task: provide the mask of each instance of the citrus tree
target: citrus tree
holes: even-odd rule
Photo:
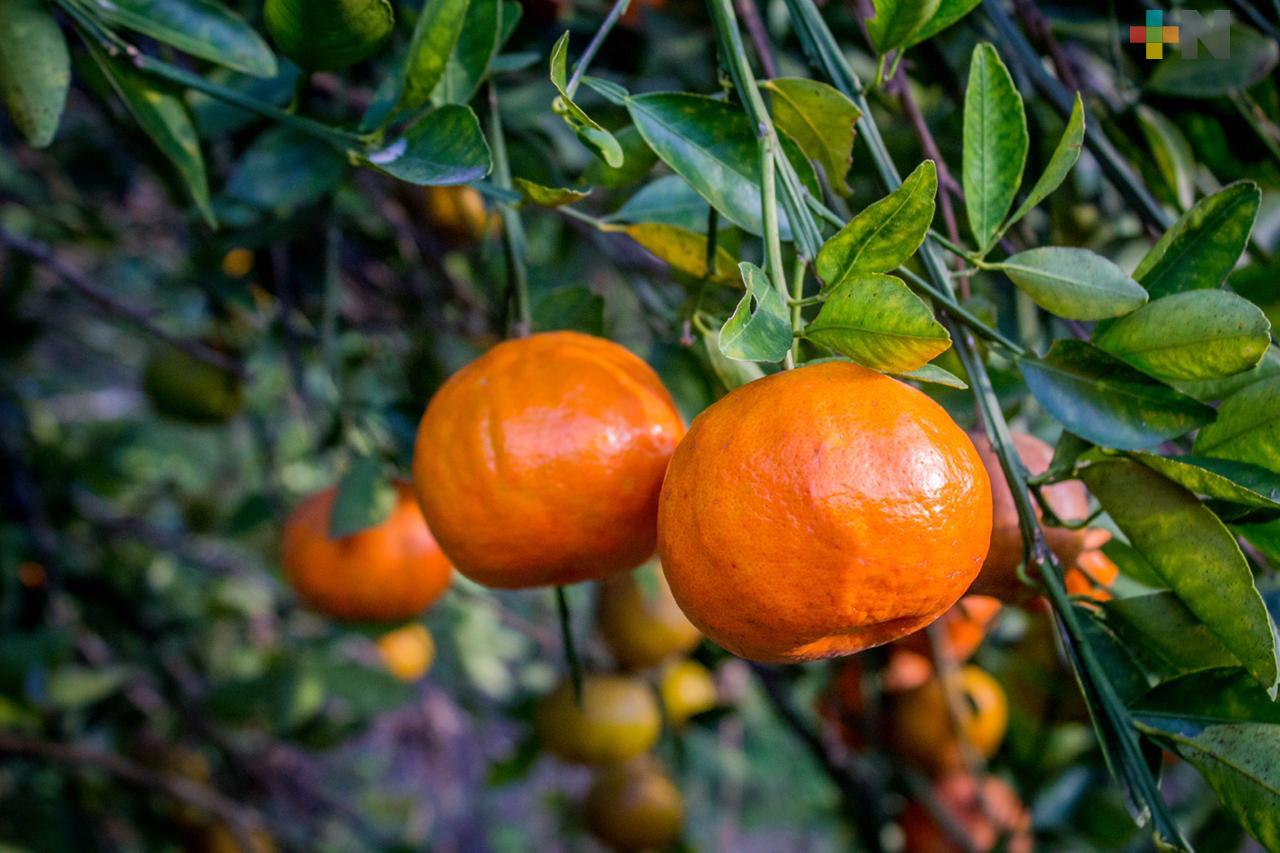
[[[578,5],[564,0],[112,0],[0,0],[0,256],[4,370],[0,377],[0,841],[17,849],[674,849],[1280,849],[1280,580],[1280,362],[1270,326],[1280,305],[1280,8],[1077,3],[1047,10],[1025,0],[707,0],[626,0]]]

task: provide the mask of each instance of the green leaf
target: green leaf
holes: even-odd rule
[[[339,483],[329,522],[329,536],[335,539],[345,537],[380,524],[388,519],[394,507],[396,498],[395,490],[385,476],[382,463],[373,456],[359,456],[351,463]]]
[[[1231,532],[1191,492],[1143,465],[1130,460],[1111,460],[1092,464],[1082,472],[1082,479],[1134,547],[1143,555],[1176,596],[1235,655],[1274,698],[1280,679],[1280,660],[1277,656],[1274,628],[1252,574]]]
[[[90,45],[90,52],[99,68],[144,131],[174,165],[185,183],[196,205],[210,225],[217,224],[211,206],[205,167],[197,133],[185,103],[177,92],[127,65],[113,61],[97,45]]]
[[[781,362],[788,352],[793,339],[786,302],[776,288],[771,283],[763,270],[747,261],[738,265],[746,290],[733,314],[721,329],[718,342],[719,350],[730,359],[755,362]]]
[[[1203,401],[1217,401],[1227,398],[1253,383],[1275,376],[1280,375],[1280,351],[1273,346],[1268,349],[1257,366],[1251,369],[1224,379],[1188,382],[1184,381],[1171,383],[1177,390]]]
[[[1095,345],[1150,375],[1165,381],[1219,379],[1248,370],[1260,362],[1270,344],[1270,324],[1263,312],[1249,301],[1227,291],[1214,289],[1183,292],[1160,298],[1107,326],[1095,339]]]
[[[1197,454],[1255,464],[1275,472],[1280,472],[1280,376],[1275,376],[1249,385],[1226,399],[1219,408],[1216,421],[1199,431],[1192,450]]]
[[[925,160],[893,192],[863,209],[843,228],[824,243],[815,261],[815,269],[819,277],[831,287],[846,277],[867,273],[887,273],[902,265],[921,245],[933,220],[937,187],[936,167],[933,161]]]
[[[591,194],[589,189],[585,191],[559,187],[550,187],[535,183],[526,179],[517,177],[513,182],[516,188],[526,200],[540,206],[551,208],[559,207],[579,201]]]
[[[0,72],[0,90],[15,125],[33,146],[45,147],[53,140],[61,118],[70,82],[70,60],[66,41],[48,5],[40,0],[5,0],[0,6]]]
[[[604,335],[605,323],[604,313],[605,305],[604,298],[583,286],[568,286],[555,289],[537,299],[532,306],[533,327],[535,331],[571,330],[598,336]]]
[[[1148,594],[1110,600],[1102,605],[1106,620],[1131,654],[1161,681],[1167,680],[1189,673],[1216,668],[1239,666],[1239,661],[1176,595],[1168,590]]]
[[[934,384],[959,390],[967,390],[969,386],[961,379],[945,369],[935,364],[930,363],[914,370],[896,373],[899,378],[919,382]]]
[[[1028,133],[1022,99],[995,48],[987,43],[981,43],[973,51],[964,103],[962,180],[970,226],[976,242],[983,250],[995,241],[1020,185],[1028,148]]]
[[[1058,188],[1078,161],[1084,140],[1086,126],[1083,105],[1078,92],[1075,97],[1073,108],[1062,135],[1045,169],[1022,203],[1009,220],[1010,225],[1019,221],[1029,212]]]
[[[1038,305],[1061,318],[1077,320],[1094,320],[1124,315],[1142,306],[1148,298],[1144,289],[1111,261],[1086,249],[1062,247],[1043,247],[1020,252],[993,266],[1003,272]]]
[[[1135,722],[1143,733],[1165,742],[1198,770],[1226,808],[1244,828],[1269,850],[1280,849],[1280,726],[1266,723],[1237,723],[1183,728],[1179,731],[1169,731],[1168,720],[1142,720]]]
[[[1247,672],[1237,667],[1221,667],[1187,674],[1155,686],[1139,697],[1132,705],[1139,719],[1149,724],[1176,731],[1184,729],[1187,722],[1197,725],[1237,722],[1262,722],[1280,725],[1280,703],[1275,703]]]
[[[760,168],[756,132],[745,112],[737,106],[703,96],[680,93],[656,93],[629,97],[628,106],[633,122],[654,152],[730,222],[758,236],[763,233],[761,209]],[[816,179],[810,166],[794,143],[784,137],[781,146],[806,185],[817,198]],[[791,231],[785,209],[779,207],[779,229],[783,239],[790,239]]]
[[[274,126],[263,132],[246,150],[232,172],[224,191],[226,198],[237,203],[249,205],[259,211],[269,211],[283,216],[330,193],[341,183],[348,166],[345,156],[326,142],[282,126]]]
[[[1163,115],[1144,104],[1140,104],[1137,109],[1139,125],[1151,151],[1157,168],[1179,208],[1185,210],[1194,204],[1196,162],[1189,143],[1177,126]]]
[[[704,351],[712,370],[726,391],[731,391],[765,375],[763,369],[754,362],[736,360],[725,356],[721,351],[718,344],[718,334],[709,330],[703,329],[701,335]]]
[[[771,93],[772,115],[777,128],[794,140],[804,153],[821,166],[836,193],[847,196],[851,191],[845,180],[851,166],[856,123],[862,114],[848,97],[829,85],[804,78],[778,78],[761,84]]]
[[[664,175],[651,182],[633,194],[618,210],[606,217],[608,222],[653,222],[679,226],[687,230],[705,231],[708,219],[709,205],[680,175]],[[731,275],[734,280],[739,278],[735,269]]]
[[[418,18],[405,62],[397,107],[402,110],[414,110],[428,103],[433,92],[444,76],[448,62],[461,35],[468,10],[468,0],[425,0]]]
[[[1162,589],[1166,586],[1156,571],[1137,550],[1127,543],[1117,538],[1112,538],[1102,546],[1102,552],[1114,562],[1121,573],[1128,578],[1154,590]]]
[[[581,109],[567,92],[567,55],[569,34],[567,30],[554,46],[550,58],[550,79],[559,94],[553,102],[553,110],[563,118],[587,146],[591,148],[611,167],[617,169],[624,165],[624,153],[617,139]]]
[[[1280,509],[1280,475],[1261,467],[1237,461],[1187,455],[1174,457],[1166,457],[1148,453],[1131,452],[1130,456],[1197,495],[1262,509]]]
[[[952,344],[948,332],[934,317],[929,307],[898,278],[880,274],[846,275],[837,286],[831,288],[819,313],[803,332],[806,338],[845,356],[862,365],[886,372],[903,373],[916,370],[947,349]]]
[[[75,666],[64,666],[53,671],[48,678],[46,693],[49,704],[58,709],[67,710],[84,707],[102,700],[117,692],[123,685],[131,672],[123,666],[110,666],[90,668]]]
[[[925,24],[913,33],[906,43],[905,47],[910,47],[925,41],[956,23],[968,14],[979,4],[982,0],[941,0],[936,12]]]
[[[1198,202],[1170,228],[1147,254],[1132,275],[1155,298],[1189,290],[1218,288],[1233,268],[1247,245],[1261,200],[1261,193],[1256,183],[1241,180]]]
[[[679,272],[700,279],[707,275],[707,238],[705,234],[665,223],[637,223],[626,227],[625,232],[635,241]],[[717,245],[714,262],[714,270],[710,280],[722,283],[737,284],[741,279],[732,255],[721,246]]]
[[[411,127],[404,134],[381,150],[370,155],[364,160],[370,166],[412,184],[423,185],[452,185],[472,182],[485,176],[493,168],[490,151],[474,112],[467,106],[445,105],[430,112]]]
[[[433,96],[436,103],[469,104],[489,72],[490,64],[498,50],[502,23],[503,3],[499,0],[470,0],[458,39],[447,61],[443,75]]]
[[[1235,25],[1230,28],[1230,56],[1222,59],[1213,58],[1202,52],[1198,58],[1183,58],[1180,50],[1170,50],[1164,59],[1159,62],[1147,82],[1149,89],[1182,98],[1213,98],[1230,94],[1234,91],[1246,89],[1265,79],[1275,68],[1280,49],[1274,41],[1245,26]]]
[[[631,186],[640,182],[647,176],[657,162],[657,158],[634,126],[629,125],[613,133],[623,152],[623,164],[615,169],[597,157],[591,160],[580,178],[584,183],[601,186],[607,189],[616,189]],[[683,183],[683,179],[675,178]]]
[[[110,24],[130,29],[172,46],[188,54],[261,78],[271,78],[277,74],[277,61],[269,46],[245,20],[222,4],[204,0],[112,0],[95,4],[94,12]]]
[[[394,13],[389,0],[266,0],[263,10],[265,27],[280,50],[296,64],[309,71],[336,71],[344,69],[371,56],[394,28]]]
[[[867,32],[878,54],[884,54],[905,44],[912,35],[925,25],[939,10],[940,0],[873,0],[875,15],[866,22]]]
[[[1215,415],[1213,409],[1179,393],[1086,343],[1069,339],[1055,341],[1044,358],[1019,358],[1019,367],[1030,389],[1038,401],[1070,431],[1098,445],[1129,450],[1141,449],[1184,434],[1212,420]]]

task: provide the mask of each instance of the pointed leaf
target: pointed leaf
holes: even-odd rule
[[[70,81],[70,59],[66,41],[48,5],[40,0],[5,0],[0,6],[0,91],[15,125],[33,146],[44,147],[53,140],[62,114]]]
[[[381,150],[368,156],[364,162],[379,170],[412,184],[423,185],[452,185],[472,182],[486,176],[492,167],[490,151],[474,112],[467,106],[445,105],[424,116],[403,135]]]
[[[1263,509],[1280,509],[1280,474],[1246,463],[1209,457],[1189,456],[1165,457],[1149,453],[1131,452],[1131,457],[1197,495]]]
[[[700,279],[706,275],[707,238],[705,234],[669,224],[645,222],[626,226],[626,233],[635,241],[679,272]],[[722,283],[738,284],[742,279],[731,254],[718,244],[715,255],[714,270],[710,280]]]
[[[1078,92],[1075,97],[1073,108],[1062,135],[1045,169],[1015,213],[1009,219],[1010,225],[1019,221],[1060,186],[1078,160],[1081,152],[1086,128],[1083,104]]]
[[[1096,345],[1148,374],[1165,381],[1219,379],[1248,370],[1259,363],[1270,344],[1270,324],[1263,312],[1246,299],[1224,290],[1200,290],[1175,294],[1156,300],[1107,326],[1095,339]]]
[[[830,287],[845,277],[867,273],[887,273],[902,265],[919,248],[933,220],[937,187],[936,167],[932,160],[926,160],[917,167],[894,192],[863,209],[843,228],[825,242],[815,262],[816,273]]]
[[[1092,464],[1081,473],[1083,480],[1133,546],[1143,555],[1176,596],[1235,655],[1274,698],[1280,679],[1280,668],[1273,625],[1249,567],[1232,534],[1192,493],[1143,465],[1129,460],[1112,460]]]
[[[902,372],[895,374],[900,378],[913,381],[928,383],[959,390],[967,390],[969,386],[961,379],[945,369],[935,364],[930,363],[911,371]]]
[[[928,306],[896,277],[879,274],[845,276],[839,284],[831,289],[819,313],[804,331],[806,338],[868,367],[887,372],[903,373],[918,369],[948,348],[951,342],[948,332],[934,317]]]
[[[851,165],[856,123],[862,112],[842,93],[827,84],[804,78],[778,78],[764,83],[762,87],[770,92],[773,118],[778,129],[793,139],[804,153],[821,166],[833,189],[841,195],[848,195],[850,190],[845,180]]]
[[[739,107],[704,96],[679,93],[655,93],[630,97],[627,103],[633,122],[654,152],[713,206],[731,222],[757,236],[763,233],[761,212],[760,169],[756,132],[745,112]],[[817,197],[816,179],[810,166],[793,142],[783,137],[781,146],[806,186]],[[779,228],[783,239],[790,239],[790,227],[785,209],[779,208]]]
[[[973,51],[964,103],[962,180],[970,226],[977,244],[984,249],[993,242],[1010,207],[1020,184],[1028,150],[1028,133],[1022,99],[995,48],[987,43],[981,43]]]
[[[1163,115],[1144,104],[1139,104],[1137,111],[1139,125],[1151,151],[1157,168],[1179,208],[1185,210],[1194,204],[1196,162],[1189,143],[1177,126]]]
[[[1109,260],[1086,249],[1062,247],[1043,247],[1020,252],[993,266],[1003,272],[1039,306],[1064,319],[1093,320],[1124,315],[1142,306],[1147,301],[1147,294],[1140,285]]]
[[[914,46],[925,41],[956,23],[968,14],[979,4],[982,0],[942,0],[936,12],[925,24],[913,33],[906,43],[906,47]]]
[[[733,314],[720,330],[719,349],[724,355],[736,360],[758,362],[780,362],[787,354],[793,340],[786,302],[761,268],[743,261],[738,267],[747,290]]]
[[[1136,699],[1132,706],[1140,720],[1149,724],[1175,731],[1184,730],[1187,723],[1199,725],[1236,722],[1262,722],[1280,725],[1280,704],[1271,700],[1263,689],[1242,668],[1222,667],[1187,674],[1155,686]]]
[[[1167,590],[1159,592],[1111,600],[1102,605],[1106,620],[1133,656],[1160,681],[1167,680],[1186,674],[1216,668],[1239,666],[1239,661],[1175,594]]]
[[[332,192],[341,182],[348,168],[347,160],[342,153],[326,142],[282,126],[274,126],[263,132],[245,151],[236,165],[224,189],[225,199],[283,216]]]
[[[904,45],[910,37],[927,23],[939,9],[940,0],[873,0],[875,15],[866,22],[867,32],[878,54],[882,54]]]
[[[110,0],[94,4],[94,11],[108,23],[144,34],[194,56],[261,78],[272,78],[277,72],[277,61],[269,46],[245,20],[222,4],[204,0]]]
[[[1193,445],[1196,454],[1255,464],[1275,472],[1280,472],[1280,376],[1273,376],[1245,387],[1225,400],[1219,409],[1216,421],[1200,431]]]
[[[97,65],[144,131],[173,164],[184,181],[196,205],[211,226],[216,222],[211,207],[205,166],[196,130],[185,103],[177,92],[127,65],[113,61],[95,44],[89,50]]]
[[[584,191],[560,187],[550,187],[535,183],[526,179],[517,177],[513,180],[515,187],[526,200],[540,206],[551,208],[559,207],[579,201],[591,194],[589,189]]]
[[[705,230],[709,208],[705,200],[679,175],[663,175],[636,191],[618,210],[606,217],[608,222],[657,222],[679,226],[688,230]],[[735,280],[739,278],[735,269],[732,276]]]
[[[1216,193],[1203,199],[1177,221],[1160,239],[1135,269],[1133,277],[1144,286],[1153,298],[1189,290],[1219,287],[1236,264],[1247,244],[1260,205],[1261,193],[1256,183],[1242,181],[1230,185]]]
[[[488,73],[490,64],[498,50],[502,24],[503,3],[499,0],[470,0],[458,39],[447,61],[442,78],[433,97],[438,103],[469,104]]]
[[[624,153],[616,138],[581,109],[567,92],[567,55],[569,34],[567,30],[554,46],[550,58],[550,78],[559,95],[553,102],[553,110],[563,118],[587,146],[591,148],[612,168],[620,168],[624,163]]]
[[[1224,379],[1197,381],[1182,381],[1171,383],[1177,390],[1203,401],[1219,401],[1231,396],[1254,383],[1280,374],[1280,350],[1273,346],[1267,350],[1259,364],[1248,370]]]
[[[447,65],[462,32],[468,8],[468,0],[425,0],[417,21],[404,66],[398,107],[403,110],[414,110],[428,103],[434,90],[444,76]]]
[[[1213,409],[1181,394],[1084,342],[1071,340],[1057,340],[1044,358],[1019,358],[1019,367],[1030,389],[1038,401],[1070,431],[1101,446],[1133,450],[1145,448],[1184,434],[1212,420],[1215,415]]]
[[[342,70],[371,56],[391,32],[394,26],[394,13],[389,0],[266,0],[263,9],[264,22],[268,32],[280,51],[302,68],[311,71],[323,70],[332,71]]]

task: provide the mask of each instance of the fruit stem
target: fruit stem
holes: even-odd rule
[[[626,12],[631,0],[615,0],[613,6],[577,62],[566,85],[566,91],[570,98],[574,96],[585,73],[610,32]]]
[[[583,698],[583,671],[581,661],[578,654],[572,630],[571,617],[565,586],[556,586],[555,590],[559,623],[563,648],[573,690],[575,702],[581,709]]]
[[[532,332],[532,318],[527,276],[525,233],[518,209],[511,202],[499,201],[497,206],[503,225],[502,236],[508,276],[508,295],[505,305],[514,307],[515,319],[510,325],[512,337],[525,337]],[[493,163],[493,183],[501,189],[510,191],[513,187],[495,83],[491,81],[488,90],[489,112],[489,140]]]

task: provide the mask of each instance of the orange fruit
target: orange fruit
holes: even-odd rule
[[[601,770],[593,781],[585,800],[585,821],[591,833],[606,846],[616,851],[634,851],[664,849],[675,843],[681,834],[684,812],[682,796],[674,783],[652,757],[644,756],[625,764]]]
[[[701,635],[679,608],[662,573],[653,572],[651,590],[645,588],[633,573],[616,575],[601,581],[597,601],[597,624],[601,637],[621,667],[637,669],[656,665],[670,657],[689,652],[701,640]]]
[[[478,191],[467,185],[446,186],[428,186],[423,189],[423,200],[426,219],[432,231],[446,244],[456,246],[478,242],[501,221],[495,213],[491,214],[486,209],[484,199]]]
[[[501,343],[447,380],[430,402],[420,424],[412,469],[426,520],[459,571],[483,585],[508,588],[570,583],[630,570],[653,556],[658,495],[669,458],[685,429],[679,413],[656,373],[633,353],[610,341],[574,332],[551,332]]]
[[[688,617],[704,634],[738,656],[760,661],[791,662],[848,654],[904,636],[936,619],[960,598],[982,564],[990,537],[991,509],[988,477],[970,440],[939,405],[917,390],[877,372],[845,362],[826,362],[768,376],[738,388],[702,412],[671,459],[659,507],[659,552],[674,596]]]
[[[535,712],[534,720],[535,730],[545,749],[564,760],[584,764],[606,764],[626,761],[650,750],[658,739],[661,727],[661,713],[652,689],[645,682],[632,677],[609,675],[594,675],[583,678],[581,706],[576,702],[571,683],[566,681],[541,700]]]
[[[1012,853],[1030,853],[1034,848],[1031,817],[1014,790],[998,777],[987,776],[979,780],[966,772],[946,775],[932,786],[938,804],[967,837],[968,847],[981,853],[998,849]],[[963,853],[965,846],[957,843],[938,824],[926,806],[913,801],[906,806],[901,817],[901,826],[904,832],[906,853]]]
[[[980,595],[966,595],[938,619],[938,624],[942,629],[942,635],[954,662],[966,662],[978,649],[1003,605],[998,598]],[[926,632],[922,630],[901,639],[896,645],[906,650],[933,659],[932,643]]]
[[[670,663],[663,671],[659,680],[659,691],[667,721],[672,728],[680,728],[692,717],[716,707],[718,694],[713,675],[701,664],[691,659]]]
[[[435,657],[435,643],[427,628],[417,622],[407,624],[383,634],[377,641],[377,646],[384,663],[393,676],[402,681],[409,682],[415,681],[424,676],[430,669]]]
[[[1015,503],[995,453],[985,435],[974,434],[973,441],[990,476],[994,514],[989,551],[980,573],[968,591],[993,596],[1005,601],[1022,602],[1032,595],[1032,590],[1018,578],[1017,569],[1023,561],[1023,545]],[[1106,531],[1045,526],[1043,530],[1047,544],[1065,567],[1073,566],[1081,552],[1089,547],[1100,547],[1109,537]],[[1088,492],[1079,480],[1052,484],[1042,489],[1046,501],[1062,521],[1078,521],[1090,515]],[[1036,437],[1015,431],[1012,436],[1015,449],[1029,473],[1034,477],[1048,469],[1053,457],[1053,448]],[[1042,516],[1036,505],[1037,518]]]
[[[975,666],[968,665],[961,668],[956,675],[962,695],[961,730],[958,737],[953,724],[942,680],[934,678],[915,688],[891,697],[891,705],[887,718],[889,741],[894,752],[928,773],[937,774],[964,768],[964,759],[960,739],[967,741],[978,755],[988,759],[999,749],[1008,725],[1008,702],[1003,688],[989,673]]]
[[[1087,595],[1098,601],[1106,601],[1111,599],[1112,595],[1106,588],[1115,582],[1119,574],[1119,568],[1103,551],[1094,549],[1081,553],[1076,562],[1076,567],[1067,571],[1064,577],[1065,586],[1068,593],[1074,595]]]
[[[282,561],[288,580],[302,601],[313,609],[335,619],[349,621],[394,621],[412,618],[439,599],[446,592],[451,576],[451,566],[425,523],[409,484],[395,483],[396,501],[389,518],[377,525],[336,540],[329,535],[330,518],[338,490],[333,487],[309,496],[294,509],[283,528]]]

